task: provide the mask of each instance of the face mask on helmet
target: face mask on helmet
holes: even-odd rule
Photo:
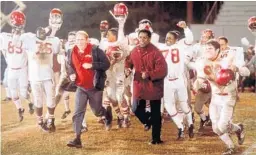
[[[250,17],[248,20],[248,29],[253,32],[256,32],[256,16],[252,16],[254,17]]]
[[[63,22],[63,15],[61,10],[56,8],[54,8],[50,13],[49,21],[49,25],[52,27],[55,27],[59,29],[61,26]]]
[[[38,27],[36,30],[36,37],[41,40],[45,40],[46,38],[46,32],[44,28],[42,27]]]
[[[20,35],[23,29],[24,29],[26,20],[26,16],[20,11],[16,11],[18,10],[14,11],[10,14],[10,18],[9,21],[12,28],[12,33],[18,35],[19,33]]]

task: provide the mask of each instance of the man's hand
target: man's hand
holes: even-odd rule
[[[237,69],[239,68],[234,65],[231,65],[229,68],[234,72],[238,72],[239,69]]]
[[[179,21],[177,24],[178,27],[183,28],[183,29],[187,27],[186,22],[184,21]]]
[[[77,80],[76,79],[76,74],[71,74],[70,76],[70,80],[73,81]]]
[[[142,79],[147,79],[149,76],[146,72],[142,72]]]
[[[85,63],[81,66],[85,69],[91,69],[92,68],[92,64],[89,63]]]
[[[109,12],[118,23],[120,25],[124,25],[128,16],[128,11],[127,14],[125,16],[121,16],[117,17],[113,14],[111,10]]]
[[[125,68],[125,72],[124,70],[126,76],[128,77],[132,72],[133,71],[129,68]]]

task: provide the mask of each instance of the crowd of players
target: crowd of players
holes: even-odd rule
[[[109,28],[108,21],[104,20],[100,22],[100,29],[101,37],[100,41],[94,38],[88,36],[89,43],[97,46],[104,51],[110,63],[110,67],[106,72],[106,76],[105,87],[103,93],[103,107],[112,114],[112,108],[115,112],[118,128],[127,128],[131,125],[130,118],[135,112],[132,108],[133,100],[133,82],[136,77],[136,70],[127,66],[131,51],[137,46],[141,46],[141,39],[137,36],[145,30],[149,31],[151,43],[161,52],[166,62],[167,68],[167,74],[164,78],[163,96],[161,106],[162,117],[166,112],[176,125],[178,129],[177,140],[183,140],[185,128],[187,126],[190,139],[194,136],[194,111],[200,118],[199,132],[203,132],[204,126],[212,126],[212,129],[226,145],[228,149],[222,154],[233,154],[235,146],[230,136],[232,132],[236,134],[240,145],[243,144],[245,136],[245,129],[243,123],[236,124],[232,122],[234,108],[238,99],[238,86],[241,80],[242,92],[245,85],[249,83],[254,83],[255,77],[256,62],[255,53],[255,46],[249,45],[248,41],[243,37],[242,43],[249,48],[245,55],[242,47],[228,46],[228,37],[222,36],[216,38],[213,31],[209,29],[203,30],[199,43],[194,43],[193,33],[187,26],[185,21],[179,21],[176,25],[184,30],[185,37],[180,39],[180,32],[175,30],[170,31],[166,34],[165,43],[159,43],[159,35],[153,31],[151,20],[145,19],[141,20],[137,29],[133,32],[125,37],[124,28],[128,13],[128,9],[122,2],[114,6],[114,11],[110,13],[118,23],[118,28]],[[0,34],[1,40],[1,51],[4,56],[8,66],[5,72],[5,76],[4,85],[6,89],[7,100],[12,100],[17,108],[19,117],[19,121],[22,121],[25,110],[21,102],[21,98],[27,99],[30,114],[33,114],[35,109],[38,125],[44,131],[51,132],[55,132],[55,119],[54,115],[55,109],[63,96],[64,100],[65,110],[61,118],[64,119],[71,113],[69,106],[69,93],[77,91],[73,81],[76,80],[68,72],[66,66],[68,52],[72,51],[75,46],[78,46],[78,41],[77,34],[81,34],[81,31],[72,31],[68,33],[67,39],[60,39],[54,35],[60,29],[63,22],[63,15],[61,10],[56,8],[50,11],[49,26],[44,28],[38,27],[35,33],[23,33],[26,20],[26,16],[22,12],[17,10],[12,12],[10,16],[10,21],[12,28],[12,33],[7,33],[3,32]],[[251,17],[248,21],[248,29],[256,36],[256,17]],[[146,99],[145,114],[150,114],[151,110],[150,101]],[[105,123],[107,131],[111,129],[111,123],[106,123],[102,117],[98,117],[98,122]],[[85,117],[83,117],[82,132],[88,130]],[[44,119],[43,112],[43,103],[45,102],[47,106],[47,112]],[[191,105],[191,92],[195,97],[195,103]],[[146,131],[151,128],[151,124],[143,124]],[[209,111],[209,116],[204,110],[204,106],[208,107]],[[74,146],[79,148],[82,144]],[[250,86],[255,89],[255,84]]]

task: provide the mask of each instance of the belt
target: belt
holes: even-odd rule
[[[229,94],[227,93],[217,93],[217,95],[223,96],[227,96]]]
[[[178,79],[179,78],[175,78],[171,79],[169,77],[168,81],[173,81]]]

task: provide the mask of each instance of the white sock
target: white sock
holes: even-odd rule
[[[151,112],[150,101],[148,100],[146,100],[146,106],[145,111],[147,112]]]
[[[45,119],[48,119],[49,118],[49,114],[48,109],[45,115]]]
[[[231,123],[231,128],[232,132],[235,132],[241,129],[240,126],[239,126],[236,124]]]
[[[18,99],[14,101],[14,103],[17,109],[23,108],[22,107],[21,101],[22,100]]]
[[[183,112],[179,111],[178,112],[177,116],[180,122],[183,123],[184,123],[184,116],[185,114]]]
[[[223,135],[219,136],[222,141],[226,144],[228,148],[234,148],[234,144],[228,133],[224,133]]]
[[[187,115],[186,113],[186,118],[188,122],[189,126],[193,124],[192,115],[191,110]]]
[[[10,89],[9,90],[7,86],[5,89],[6,93],[6,97],[9,98],[11,98],[11,94]]]
[[[177,127],[182,129],[183,132],[184,130],[184,128],[182,122],[181,122],[179,117],[178,116],[178,115],[174,116],[173,115],[172,119],[176,125]]]
[[[86,118],[84,117],[82,125],[85,127],[87,127]]]
[[[206,117],[204,112],[200,114],[199,113],[200,118],[204,121],[206,120]]]
[[[37,120],[40,124],[42,122],[43,118],[43,116],[37,116]]]
[[[65,111],[69,111],[70,110],[69,103],[69,98],[67,101],[65,98],[64,103],[65,107]]]

